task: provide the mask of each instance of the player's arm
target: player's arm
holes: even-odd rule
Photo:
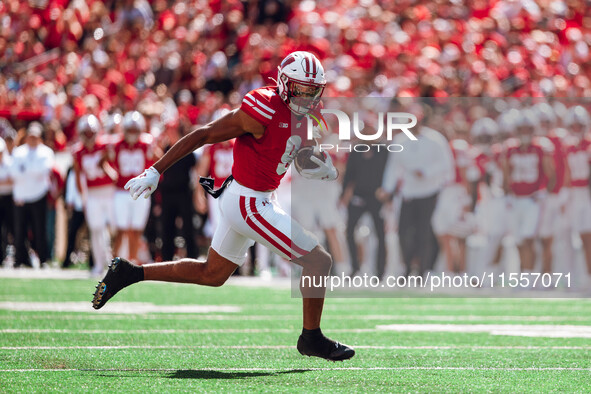
[[[153,166],[146,170],[140,175],[132,179],[125,185],[125,189],[130,191],[132,198],[136,199],[143,194],[147,199],[156,188],[161,174],[183,157],[187,155],[205,144],[211,144],[221,142],[235,138],[248,133],[252,134],[256,139],[260,138],[264,135],[265,129],[264,125],[259,122],[240,109],[235,109],[224,116],[220,118],[194,130],[175,143],[172,148],[165,153]]]
[[[77,160],[74,160],[73,165],[73,167],[75,175],[75,184],[77,189],[79,193],[82,193],[83,188],[82,190],[81,173],[81,169],[79,164]]]
[[[118,173],[117,172],[110,163],[109,160],[109,156],[110,156],[109,152],[105,151],[98,164],[103,170],[108,177],[114,182],[116,181],[118,177]]]
[[[510,185],[512,182],[511,171],[512,173],[511,168],[509,160],[509,154],[505,154],[499,159],[501,164],[503,176],[503,187],[505,194],[505,195],[509,195],[511,192]]]
[[[154,168],[161,174],[183,157],[206,144],[211,144],[221,142],[235,138],[247,133],[251,134],[256,138],[262,137],[265,129],[263,125],[257,121],[240,109],[235,109],[224,116],[220,118],[194,130],[182,138],[154,164]]]
[[[556,173],[554,164],[554,160],[552,156],[548,154],[543,156],[542,162],[543,170],[547,180],[547,190],[549,191],[553,190],[556,184]]]

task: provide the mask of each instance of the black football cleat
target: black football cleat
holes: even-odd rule
[[[118,292],[122,289],[138,281],[134,279],[134,270],[140,268],[140,267],[134,265],[125,259],[120,257],[116,257],[112,261],[104,278],[99,282],[93,295],[92,305],[94,309],[99,309],[103,307],[107,301],[113,297]]]
[[[331,361],[343,361],[352,358],[355,354],[355,350],[350,346],[337,342],[325,337],[319,340],[314,341],[308,340],[301,335],[300,336],[297,344],[297,348],[301,355],[312,356],[322,358]]]

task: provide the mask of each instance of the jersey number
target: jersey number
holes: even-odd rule
[[[132,176],[143,172],[145,165],[144,153],[140,150],[136,150],[130,151],[126,150],[122,150],[119,154],[118,162],[120,171],[120,175],[125,176]]]
[[[88,154],[83,156],[81,162],[81,166],[87,180],[94,180],[104,175],[104,171],[99,165],[102,156],[102,152],[97,152],[93,154]]]
[[[568,155],[567,158],[568,162],[571,173],[571,178],[574,180],[585,180],[589,178],[589,167],[587,154],[584,152],[578,152]]]
[[[513,169],[511,175],[512,181],[515,183],[522,183],[533,184],[538,180],[539,176],[539,157],[534,154],[524,154],[526,155],[513,156],[512,161]]]

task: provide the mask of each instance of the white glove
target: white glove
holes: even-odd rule
[[[133,199],[135,200],[143,194],[146,199],[154,192],[157,187],[160,177],[160,173],[153,167],[149,167],[151,168],[146,169],[142,174],[134,178],[127,182],[124,188],[129,191]]]
[[[324,153],[326,158],[324,162],[317,157],[313,156],[309,157],[311,161],[318,165],[318,167],[313,169],[304,169],[301,171],[301,175],[308,179],[327,180],[335,180],[338,176],[338,171],[334,166],[331,159],[330,155]]]

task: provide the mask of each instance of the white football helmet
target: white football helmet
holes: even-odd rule
[[[481,118],[475,121],[470,130],[470,134],[472,138],[476,139],[485,136],[490,137],[494,137],[498,132],[498,128],[497,124],[494,120],[489,117],[484,117],[486,118]]]
[[[556,116],[553,107],[546,102],[542,102],[537,104],[533,107],[540,122],[545,128],[553,128],[556,124]],[[544,131],[549,131],[548,129]]]
[[[80,138],[84,145],[89,147],[93,146],[96,139],[96,137],[100,130],[100,123],[98,119],[95,115],[89,114],[91,115],[84,115],[78,120],[76,129]]]
[[[324,90],[326,83],[324,70],[320,62],[312,53],[304,51],[297,51],[288,55],[282,62],[278,69],[278,91],[281,98],[288,106],[293,113],[300,116],[308,113],[317,105]]]
[[[131,144],[135,144],[139,139],[140,134],[146,130],[146,123],[144,118],[142,114],[137,111],[132,111],[126,113],[123,118],[122,124],[124,132],[124,138],[127,143]]]
[[[566,127],[571,127],[578,125],[584,128],[588,128],[591,123],[590,117],[588,111],[582,106],[578,105],[570,108],[567,113],[565,117],[564,123]]]
[[[520,112],[517,108],[513,108],[508,111],[503,113],[497,118],[497,122],[499,131],[499,133],[505,136],[512,136],[515,132],[516,128],[518,124],[518,119],[520,116]]]

